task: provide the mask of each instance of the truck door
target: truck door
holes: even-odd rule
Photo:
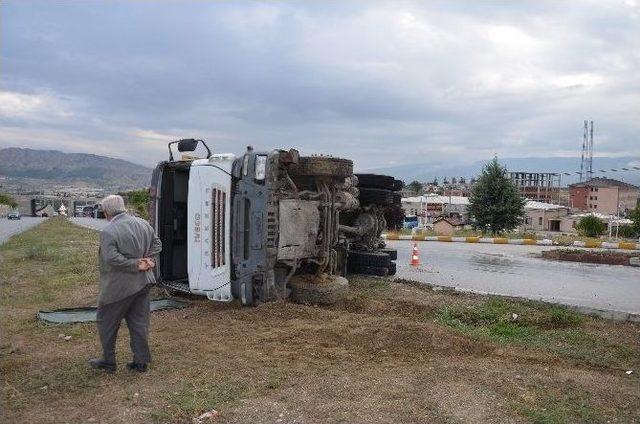
[[[230,279],[231,275],[230,246],[231,166],[233,159],[233,155],[218,155],[206,160],[197,161],[192,165],[189,181],[188,214],[188,275],[190,292],[206,295],[210,300],[227,301],[232,300]]]

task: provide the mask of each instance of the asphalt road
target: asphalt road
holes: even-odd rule
[[[27,217],[23,216],[20,220],[9,220],[5,218],[0,218],[0,244],[4,243],[11,237],[39,224],[43,222],[47,218],[43,218]]]
[[[387,241],[388,246],[398,250],[397,277],[438,285],[458,288],[469,291],[527,298],[564,304],[633,313],[640,313],[640,268],[624,266],[587,264],[546,260],[534,256],[541,252],[555,247],[434,242],[418,242],[421,264],[417,267],[409,266],[413,243],[406,241]]]
[[[75,224],[88,228],[100,231],[109,223],[106,219],[100,219],[81,217],[73,217],[69,219]]]

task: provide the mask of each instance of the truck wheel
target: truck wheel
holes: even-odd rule
[[[329,157],[315,156],[306,156],[304,157],[300,157],[298,163],[291,166],[290,170],[293,175],[304,176],[326,176],[344,178],[351,176],[353,173],[353,161],[346,159]]]
[[[389,275],[389,268],[385,267],[362,266],[355,266],[350,272],[353,274],[363,274],[368,275],[385,276]]]
[[[389,255],[389,259],[392,261],[393,261],[397,260],[397,249],[383,248],[378,250]]]
[[[370,188],[362,187],[364,188],[359,188],[359,194],[358,198],[363,206],[372,205],[389,206],[394,204],[394,192],[386,189]]]
[[[300,275],[292,277],[289,283],[291,290],[290,298],[294,303],[325,305],[333,305],[343,297],[348,288],[348,281],[345,277],[324,274],[318,277],[314,275]]]
[[[375,251],[371,252],[367,251],[362,251],[350,250],[348,253],[347,262],[349,269],[356,269],[365,266],[387,268],[390,261],[390,258],[388,254],[381,251]]]
[[[355,174],[358,179],[358,188],[375,188],[391,190],[395,190],[395,179],[390,176],[374,174]]]

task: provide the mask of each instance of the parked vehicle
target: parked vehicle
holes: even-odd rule
[[[332,303],[336,293],[345,289],[347,272],[386,275],[395,273],[395,251],[385,250],[380,234],[386,227],[385,213],[399,205],[400,182],[391,177],[371,174],[354,175],[352,160],[321,156],[300,156],[296,149],[256,152],[250,147],[239,158],[232,154],[213,154],[202,140],[186,139],[169,143],[169,160],[160,162],[153,172],[150,193],[150,220],[164,244],[156,273],[159,283],[172,290],[204,295],[212,300],[227,301],[238,299],[246,305],[289,297],[301,302]],[[173,151],[177,146],[178,152],[194,152],[200,146],[207,150],[206,158],[200,159],[188,156],[181,160],[174,160]]]
[[[419,224],[418,217],[415,215],[406,215],[404,219],[404,223],[403,228],[408,229],[418,228]]]
[[[106,218],[102,209],[102,204],[98,203],[92,206],[91,218],[92,217],[98,219],[104,219]]]
[[[93,217],[94,215],[94,210],[95,206],[93,205],[87,205],[89,206],[84,206],[82,209],[82,217]]]
[[[14,210],[10,212],[9,212],[7,216],[7,219],[10,220],[19,220],[21,219],[21,215],[19,211],[18,210]]]

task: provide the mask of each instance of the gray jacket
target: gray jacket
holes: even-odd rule
[[[98,299],[98,305],[104,305],[118,301],[136,293],[148,285],[156,282],[152,270],[144,271],[138,271],[138,260],[144,257],[152,257],[157,262],[155,256],[162,250],[161,242],[148,222],[144,220],[125,213],[120,213],[114,217],[101,233],[100,240],[99,260],[100,264],[100,293]]]

